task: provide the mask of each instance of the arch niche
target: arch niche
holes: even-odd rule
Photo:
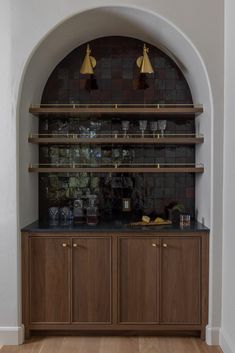
[[[27,170],[30,162],[37,162],[38,154],[37,147],[27,144],[28,133],[37,130],[38,120],[34,117],[29,115],[28,110],[30,104],[40,102],[43,90],[49,76],[58,63],[74,49],[86,42],[102,37],[111,36],[121,36],[135,38],[151,44],[164,52],[174,60],[181,70],[189,85],[194,103],[200,103],[204,105],[204,113],[196,118],[201,133],[205,134],[205,143],[197,148],[197,161],[205,164],[205,173],[196,179],[196,206],[199,221],[204,220],[206,225],[213,228],[211,206],[213,182],[211,177],[212,159],[213,104],[210,84],[205,66],[201,57],[195,46],[190,41],[182,31],[164,18],[152,12],[137,8],[111,6],[96,8],[77,14],[61,23],[43,38],[33,51],[25,66],[21,81],[21,90],[18,103],[19,125],[19,145],[20,149],[19,156],[19,212],[20,228],[38,219],[38,180],[37,175],[29,174]],[[213,258],[213,251],[211,251],[211,263]],[[212,292],[212,275],[211,277],[211,294]],[[212,309],[209,319],[212,320]]]

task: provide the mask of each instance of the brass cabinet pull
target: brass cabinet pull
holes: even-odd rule
[[[156,243],[152,243],[152,247],[156,247],[158,245]]]
[[[73,246],[74,248],[78,247],[78,244],[74,243],[73,242]]]
[[[67,247],[69,245],[66,243],[62,243],[62,247]]]
[[[165,243],[164,243],[161,245],[165,248],[167,248],[169,246]]]

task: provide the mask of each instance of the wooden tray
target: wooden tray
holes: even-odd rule
[[[131,227],[140,226],[154,226],[167,225],[171,225],[172,223],[171,221],[167,220],[166,221],[159,223],[153,222],[155,221],[150,221],[149,223],[141,221],[139,222],[134,222],[127,225]]]

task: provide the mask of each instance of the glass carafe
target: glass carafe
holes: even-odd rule
[[[74,201],[73,213],[74,221],[75,223],[80,224],[84,222],[85,220],[84,216],[83,201],[82,199],[78,199]]]
[[[87,225],[94,226],[96,226],[98,223],[98,207],[96,206],[96,202],[97,196],[95,195],[89,195],[88,200],[89,200],[89,204],[87,208]]]

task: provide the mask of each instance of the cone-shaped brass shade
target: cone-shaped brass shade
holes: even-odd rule
[[[91,50],[88,43],[87,47],[86,54],[82,65],[80,71],[81,74],[94,74],[94,70],[93,69],[96,65],[96,61],[94,57],[90,56]]]
[[[149,58],[148,54],[149,50],[144,43],[143,52],[143,56],[139,57],[137,60],[137,65],[140,69],[140,73],[146,74],[146,73],[150,74],[155,72],[154,71]]]

